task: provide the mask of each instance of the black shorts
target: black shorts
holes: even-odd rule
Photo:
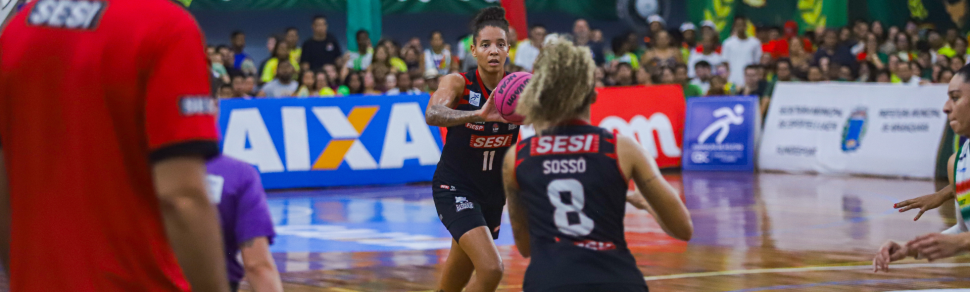
[[[646,285],[612,283],[598,283],[596,284],[583,284],[562,286],[551,289],[541,290],[541,292],[553,292],[551,291],[560,292],[647,292],[649,291]],[[527,289],[522,291],[527,291],[532,292]]]
[[[474,195],[470,195],[468,191],[453,188],[453,186],[435,183],[433,186],[433,197],[439,218],[451,234],[456,242],[467,232],[475,228],[482,226],[486,226],[491,233],[493,240],[498,238],[504,204],[498,205],[484,205],[480,204]]]

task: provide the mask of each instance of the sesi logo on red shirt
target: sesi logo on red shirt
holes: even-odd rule
[[[508,134],[506,135],[480,136],[476,135],[472,135],[470,141],[470,146],[473,148],[496,148],[511,147],[513,140],[513,134]]]
[[[540,136],[532,138],[531,143],[531,156],[543,155],[564,154],[597,153],[599,150],[599,135],[595,134],[585,134],[581,135],[564,136],[560,135],[548,136]]]

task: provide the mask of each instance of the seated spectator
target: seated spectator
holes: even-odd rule
[[[264,97],[279,98],[291,96],[298,91],[298,82],[293,79],[295,72],[294,66],[288,62],[281,62],[278,67],[277,70],[276,78],[262,86],[261,90],[257,96]]]
[[[217,98],[220,99],[229,99],[234,97],[235,93],[233,86],[228,84],[223,84],[225,85],[220,86],[217,93]]]
[[[790,60],[786,58],[782,58],[777,61],[775,67],[776,68],[775,72],[775,76],[774,81],[783,81],[787,82],[796,81],[801,81],[793,75],[792,68],[792,64]]]
[[[738,94],[748,96],[755,96],[759,98],[765,96],[765,87],[762,83],[764,81],[759,73],[759,65],[747,65],[744,70],[745,82],[743,86],[738,89]]]
[[[912,51],[910,39],[908,35],[904,33],[900,33],[896,35],[895,42],[895,46],[897,50],[896,56],[898,56],[901,61],[906,62],[912,61],[916,58],[916,54]]]
[[[949,69],[943,69],[937,74],[935,79],[936,83],[943,84],[949,84],[954,75],[953,71]]]
[[[366,70],[371,72],[377,80],[381,80],[383,82],[384,78],[389,75],[393,75],[398,72],[396,68],[391,64],[390,59],[390,55],[388,49],[384,46],[378,46],[375,50],[372,65]]]
[[[402,93],[398,86],[397,82],[397,78],[395,74],[388,74],[385,78],[384,87],[387,90],[383,92],[386,95],[399,95]]]
[[[703,96],[703,92],[701,88],[696,85],[690,83],[690,81],[687,75],[687,65],[681,63],[675,65],[673,74],[674,82],[675,84],[679,84],[682,86],[685,98],[697,97],[698,96]]]
[[[339,43],[335,36],[331,35],[328,31],[328,25],[327,18],[322,15],[318,15],[313,18],[312,24],[313,36],[305,41],[302,46],[300,60],[301,66],[306,65],[312,70],[320,70],[326,64],[335,64],[343,53]],[[331,75],[335,78],[338,77],[335,73]]]
[[[942,68],[949,68],[950,66],[950,61],[951,63],[950,57],[941,54],[939,55],[938,55],[935,62],[934,61],[934,65],[938,65]]]
[[[893,75],[887,69],[883,69],[877,71],[875,79],[875,82],[882,83],[891,83],[891,77],[889,76]]]
[[[966,58],[963,56],[957,55],[950,59],[950,64],[949,68],[955,72],[956,72],[966,64]],[[953,68],[958,68],[957,70],[953,70]]]
[[[596,88],[605,87],[605,73],[602,67],[598,66],[595,68],[594,75],[595,84]]]
[[[341,74],[342,77],[346,77],[351,70],[356,71],[360,71],[367,70],[372,63],[374,51],[371,45],[371,43],[368,30],[361,29],[356,34],[356,39],[358,50],[348,54],[346,63]]]
[[[418,49],[412,46],[405,46],[402,51],[404,63],[408,72],[414,71],[419,72],[420,75],[423,76],[425,71],[424,65],[424,59],[420,55]]]
[[[611,43],[613,54],[606,56],[607,62],[611,62],[614,70],[616,66],[615,64],[624,63],[631,65],[633,70],[638,70],[640,67],[639,60],[635,53],[632,52],[633,48],[626,38],[621,36],[618,36],[613,38]]]
[[[851,67],[850,67],[846,65],[840,65],[838,71],[838,78],[835,80],[842,82],[850,82],[855,81],[855,77],[853,75]]]
[[[678,63],[684,63],[683,59],[679,49],[673,45],[671,37],[667,31],[658,31],[652,40],[653,48],[642,55],[640,62],[641,65],[647,67],[649,72],[658,67],[672,67]]]
[[[235,75],[232,79],[233,97],[240,98],[252,98],[251,92],[251,88],[247,90],[247,80],[246,82],[247,77],[242,75]]]
[[[856,80],[858,82],[875,82],[875,76],[874,74],[877,70],[873,64],[869,62],[862,62],[859,67],[858,76]]]
[[[406,72],[408,69],[406,64],[401,57],[401,51],[400,47],[396,41],[389,39],[384,39],[382,46],[386,48],[390,57],[389,59],[390,65],[398,71],[396,72]]]
[[[709,90],[705,96],[724,96],[731,95],[731,93],[728,89],[728,85],[727,80],[724,76],[718,75],[714,75],[711,79],[711,86]]]
[[[338,73],[337,66],[334,64],[327,64],[323,66],[323,71],[326,75],[328,80],[328,84],[331,89],[336,90],[342,83],[340,77]]]
[[[288,43],[284,41],[285,42],[277,42],[273,51],[274,55],[265,62],[265,65],[262,69],[261,82],[266,83],[272,81],[276,77],[275,75],[280,62],[286,62],[291,64],[293,68],[299,68],[299,64],[291,59],[290,55],[290,51]]]
[[[230,77],[237,75],[242,75],[242,71],[235,68],[233,63],[234,61],[234,55],[231,49],[227,46],[223,45],[216,46],[216,52],[221,55],[221,59],[223,63],[223,66],[227,71]]]
[[[695,64],[695,68],[696,78],[691,80],[691,84],[697,86],[702,94],[707,92],[710,88],[710,81],[713,76],[710,64],[706,61],[700,61]]]
[[[233,55],[231,59],[233,63],[232,67],[236,69],[242,69],[242,65],[245,60],[250,59],[248,54],[243,51],[245,47],[245,34],[241,31],[236,31],[232,32],[230,40],[231,40],[231,48]]]
[[[822,71],[822,69],[818,66],[810,66],[807,75],[808,79],[806,80],[809,82],[819,82],[826,81],[825,76]]]
[[[214,53],[209,54],[209,58],[211,73],[214,77],[218,79],[224,84],[231,84],[231,78],[228,71],[224,65],[223,55],[216,52],[212,52]]]
[[[899,82],[894,82],[892,83],[907,85],[919,85],[921,80],[919,76],[914,76],[913,65],[916,63],[904,62],[900,62],[897,67],[896,74],[899,78]]]
[[[431,94],[438,90],[439,84],[439,76],[434,72],[430,71],[426,71],[424,74],[424,79],[428,89],[428,92]]]
[[[257,79],[255,75],[245,75],[245,78],[244,87],[248,95],[252,97],[257,95],[259,87],[257,87]]]
[[[715,51],[716,47],[716,37],[712,35],[703,38],[700,43],[699,51],[695,50],[691,52],[687,63],[689,70],[688,75],[692,78],[698,77],[695,71],[698,62],[707,62],[709,70],[711,64],[719,64],[725,62],[724,58],[720,54]]]
[[[363,94],[364,90],[363,83],[362,73],[358,71],[351,71],[347,76],[344,82],[344,84],[339,87],[337,91],[339,95],[343,96]]]
[[[659,84],[671,85],[676,83],[673,71],[674,70],[670,67],[662,66],[659,70]]]
[[[697,39],[696,26],[690,22],[686,22],[681,25],[680,30],[682,38],[681,48],[680,48],[683,60],[688,60],[691,54],[697,46]]]
[[[967,39],[963,38],[956,38],[953,43],[953,48],[955,52],[954,56],[951,56],[951,58],[958,56],[962,57],[965,61],[966,56],[970,55],[970,48],[968,48],[968,43]]]
[[[311,89],[314,94],[323,97],[332,97],[336,96],[336,93],[331,82],[331,79],[325,71],[315,72],[315,80],[314,85]]]
[[[415,89],[413,85],[412,79],[409,73],[405,72],[401,72],[397,74],[397,87],[399,91],[403,94],[419,94],[422,90]],[[422,84],[423,86],[423,81]]]
[[[318,94],[313,90],[315,86],[316,80],[316,74],[312,71],[306,70],[300,72],[299,85],[298,90],[294,94],[294,96],[299,97],[304,97],[317,96]]]
[[[839,46],[839,37],[834,30],[827,30],[824,34],[823,41],[819,47],[813,58],[815,64],[819,64],[821,59],[827,57],[830,62],[842,65],[851,64],[856,60],[850,54],[848,49]],[[830,68],[821,68],[824,70]],[[847,28],[845,31],[850,32]],[[830,66],[833,68],[838,66]]]
[[[793,73],[794,76],[804,77],[807,73],[808,69],[810,66],[812,57],[809,52],[805,50],[802,44],[802,38],[796,36],[789,38],[789,59],[792,65]]]
[[[450,50],[446,48],[443,35],[440,31],[433,31],[430,36],[430,45],[432,46],[424,51],[425,69],[426,71],[431,70],[437,70],[439,75],[447,75],[451,69],[452,57]]]
[[[613,77],[613,86],[629,86],[634,85],[635,80],[632,66],[627,63],[618,63],[616,72]]]
[[[368,95],[379,95],[384,93],[377,89],[377,84],[374,76],[370,71],[366,71],[362,73],[363,81],[363,94]]]
[[[642,67],[634,73],[634,78],[636,81],[636,85],[640,85],[645,86],[652,85],[654,82],[655,76],[646,71],[646,67]]]
[[[287,46],[290,50],[289,57],[291,62],[295,64],[295,68],[301,68],[300,63],[301,58],[302,54],[302,50],[299,43],[299,33],[297,27],[288,27],[285,33],[284,40],[287,44]]]
[[[547,33],[546,28],[542,25],[534,25],[530,28],[529,37],[527,40],[519,42],[516,47],[515,57],[512,64],[520,67],[527,72],[531,72],[535,61],[538,56],[541,49]]]
[[[865,62],[864,61],[872,63],[877,69],[884,69],[888,60],[888,55],[880,51],[879,50],[879,43],[878,38],[874,33],[870,33],[866,35],[866,39],[863,50],[857,56],[857,60],[861,62]]]

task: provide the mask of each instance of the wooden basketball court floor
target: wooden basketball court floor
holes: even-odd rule
[[[683,172],[665,174],[665,178],[682,192],[696,228],[690,243],[679,242],[665,235],[648,213],[628,206],[625,222],[627,240],[651,291],[893,291],[970,287],[970,257],[964,256],[934,262],[907,260],[891,266],[891,273],[872,274],[871,259],[878,247],[888,239],[904,241],[929,232],[938,232],[954,224],[953,204],[927,213],[918,221],[913,222],[914,212],[900,214],[891,208],[895,202],[932,192],[941,185],[931,181],[760,173]],[[437,219],[429,185],[357,188],[271,193],[269,203],[279,235],[272,248],[287,291],[429,291],[435,287],[448,251],[450,236]],[[498,244],[506,268],[500,291],[520,291],[528,259],[523,259],[514,248],[506,215]]]
[[[872,274],[871,259],[878,247],[888,239],[905,241],[922,234],[941,231],[954,224],[954,209],[952,203],[928,213],[914,223],[915,211],[899,214],[892,207],[895,202],[932,192],[942,185],[931,181],[779,174],[678,172],[666,174],[665,178],[681,191],[692,216],[695,232],[690,243],[679,242],[665,235],[648,213],[628,206],[625,222],[627,240],[651,291],[884,291],[936,289],[970,287],[970,256],[934,262],[907,260],[891,266],[891,273]],[[279,235],[272,249],[287,291],[429,291],[435,287],[448,251],[450,236],[437,218],[429,185],[270,193],[270,205]],[[506,215],[498,244],[506,268],[500,291],[519,291],[528,262],[515,252]]]

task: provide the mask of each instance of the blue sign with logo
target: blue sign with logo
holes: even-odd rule
[[[424,113],[429,99],[427,94],[422,95],[362,96],[335,98],[294,98],[245,100],[237,99],[221,101],[219,123],[222,136],[221,146],[223,154],[251,163],[259,170],[264,187],[268,189],[387,184],[397,184],[431,180],[441,154],[442,140],[439,128],[426,125]]]
[[[757,97],[749,96],[740,97],[719,97],[693,98],[688,100],[687,106],[682,163],[684,170],[732,171],[754,171],[755,140],[760,127],[760,116],[759,101]]]

